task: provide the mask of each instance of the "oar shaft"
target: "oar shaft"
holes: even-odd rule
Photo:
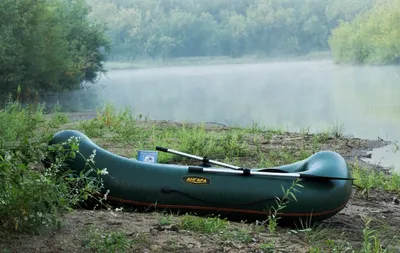
[[[322,176],[318,176],[306,174],[298,173],[290,173],[268,172],[260,172],[252,170],[248,170],[246,174],[244,171],[235,170],[221,169],[208,168],[198,167],[192,167],[188,166],[188,172],[193,173],[220,173],[233,174],[237,174],[244,175],[242,174],[251,175],[255,175],[282,178],[302,178],[306,179],[323,180],[355,180],[352,178],[330,177]]]
[[[213,160],[209,160],[208,158],[208,162],[215,165],[219,165],[220,166],[229,168],[239,170],[242,168],[237,166],[227,164],[225,163],[220,162]]]
[[[211,168],[193,167],[188,167],[188,171],[191,172],[202,172],[219,173],[238,174],[243,174],[243,171],[238,170],[220,169]],[[268,176],[285,177],[296,178],[300,177],[300,174],[298,173],[281,173],[263,172],[259,172],[252,170],[250,170],[250,175],[259,175]]]
[[[156,150],[175,154],[183,156],[205,162],[217,165],[228,168],[232,169],[234,170],[220,169],[211,168],[195,167],[188,167],[188,172],[195,173],[204,173],[202,172],[219,173],[237,174],[248,175],[257,175],[273,177],[301,178],[307,179],[324,180],[355,180],[352,178],[347,178],[324,176],[314,175],[299,173],[290,173],[270,172],[262,171],[262,172],[255,170],[247,169],[232,165],[212,160],[194,155],[189,154],[171,149],[157,146]]]
[[[158,147],[156,147],[156,151],[157,150],[161,151],[175,154],[183,156],[194,159],[199,160],[203,160],[203,158],[201,157],[189,154],[174,150],[166,148]]]
[[[171,149],[157,146],[156,149],[157,150],[165,152],[167,152],[183,156],[201,161],[202,161],[216,165],[233,169],[239,170],[242,168],[237,166],[236,166],[220,162],[212,160],[207,158],[189,154]]]

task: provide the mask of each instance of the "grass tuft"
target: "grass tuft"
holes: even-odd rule
[[[87,239],[84,240],[83,245],[85,248],[94,250],[99,253],[104,252],[106,253],[111,252],[126,252],[134,245],[134,241],[128,238],[126,234],[121,231],[117,231],[105,232],[98,229],[91,229],[87,235]]]
[[[204,218],[190,215],[186,214],[180,219],[179,227],[184,230],[187,230],[206,234],[217,233],[225,230],[228,228],[229,222],[225,219],[221,219],[218,217],[212,217]]]

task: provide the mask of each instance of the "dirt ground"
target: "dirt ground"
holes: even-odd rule
[[[366,217],[374,218],[370,226],[378,229],[386,235],[385,239],[390,240],[396,235],[400,237],[398,226],[400,222],[400,207],[399,194],[391,193],[381,190],[372,190],[367,199],[354,185],[353,195],[346,207],[339,213],[333,217],[324,221],[311,230],[282,227],[278,227],[275,234],[271,233],[265,228],[255,229],[254,224],[249,224],[230,222],[230,231],[245,230],[251,238],[245,242],[234,238],[224,236],[222,232],[215,235],[200,234],[197,232],[181,230],[177,225],[179,221],[179,216],[171,216],[168,224],[161,224],[160,219],[165,216],[159,212],[143,213],[132,211],[97,211],[78,209],[65,215],[61,228],[50,231],[46,234],[34,236],[14,236],[6,241],[0,239],[0,252],[93,252],[93,250],[85,248],[84,241],[87,237],[90,229],[95,228],[107,231],[121,231],[129,238],[135,240],[135,245],[127,252],[263,252],[308,252],[311,245],[323,245],[329,237],[337,242],[342,240],[349,242],[354,246],[362,243]],[[330,138],[324,143],[321,149],[329,149],[338,152],[350,162],[357,160],[365,165],[379,169],[385,169],[374,165],[365,163],[360,158],[369,156],[368,150],[389,144],[381,140],[372,141],[353,138]],[[264,150],[276,149],[287,146],[289,151],[295,151],[310,142],[311,136],[289,133],[284,133],[267,140],[259,140]],[[124,155],[120,148],[104,145],[108,150]],[[390,244],[395,245],[392,241],[383,241],[383,245]],[[229,129],[223,126],[218,126],[222,132]],[[400,245],[396,250],[400,251]],[[159,124],[170,124],[165,122]]]
[[[323,239],[336,233],[354,244],[361,243],[364,224],[362,216],[366,215],[386,222],[385,226],[389,235],[399,234],[398,229],[400,222],[400,205],[396,196],[380,191],[373,191],[368,201],[356,193],[345,208],[338,214],[320,224],[315,233],[307,232],[295,232],[291,229],[278,227],[276,234],[272,234],[267,231],[252,231],[249,224],[234,223],[230,222],[232,227],[242,227],[251,233],[251,242],[247,243],[231,240],[224,240],[218,236],[204,235],[195,232],[179,230],[174,224],[178,216],[173,216],[172,225],[161,226],[159,219],[162,214],[158,213],[147,213],[104,211],[77,210],[65,216],[62,228],[41,236],[26,236],[3,243],[0,248],[9,249],[3,252],[92,252],[84,248],[83,241],[87,236],[89,228],[94,227],[108,231],[119,230],[124,232],[131,239],[142,238],[139,242],[130,252],[235,252],[308,252],[310,242]],[[275,245],[273,251],[262,251],[261,246],[271,242]]]

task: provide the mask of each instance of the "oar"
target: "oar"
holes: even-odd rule
[[[174,154],[183,156],[201,161],[202,161],[205,163],[209,163],[232,169],[237,170],[243,170],[243,168],[236,166],[220,162],[209,159],[206,157],[201,157],[189,154],[171,149],[158,146],[157,145],[156,150],[160,151]]]
[[[268,172],[260,172],[256,170],[253,170],[232,165],[212,160],[205,157],[201,157],[189,154],[171,149],[158,146],[157,145],[156,150],[160,151],[179,155],[194,159],[228,168],[233,170],[215,169],[211,168],[195,167],[188,167],[188,172],[201,173],[205,172],[216,173],[228,173],[235,174],[254,175],[258,175],[274,177],[302,178],[306,179],[325,180],[354,180],[354,178],[330,177],[326,176],[314,175],[298,173],[290,173]]]
[[[243,171],[230,170],[224,169],[217,169],[198,167],[188,167],[188,172],[197,173],[222,173],[233,174],[252,175],[256,175],[274,177],[280,177],[308,179],[319,180],[354,180],[353,178],[331,177],[315,175],[306,174],[298,173],[294,173],[264,172],[260,172],[249,169],[244,168]]]

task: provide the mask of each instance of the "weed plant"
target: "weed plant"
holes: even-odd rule
[[[52,132],[47,130],[55,128],[66,121],[67,117],[59,112],[48,118],[43,112],[43,105],[23,107],[19,102],[9,102],[0,112],[0,236],[4,236],[12,231],[28,233],[38,233],[47,228],[51,228],[55,225],[60,225],[60,215],[66,211],[70,210],[76,205],[99,192],[102,186],[100,175],[103,171],[97,170],[89,164],[87,172],[73,177],[65,164],[68,158],[79,155],[79,140],[71,139],[66,142],[51,147],[47,145]],[[54,159],[46,168],[43,162],[52,154]],[[93,177],[93,172],[100,172]]]

